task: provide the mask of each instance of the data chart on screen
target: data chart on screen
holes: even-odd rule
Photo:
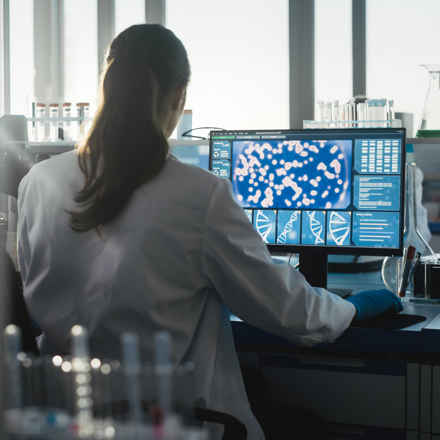
[[[334,129],[335,130],[227,131],[212,132],[210,142],[210,169],[215,175],[230,180],[235,199],[242,207],[250,222],[266,243],[277,247],[318,246],[333,248],[368,248],[399,249],[401,244],[403,190],[404,134],[400,130]]]

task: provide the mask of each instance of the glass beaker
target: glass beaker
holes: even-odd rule
[[[440,65],[423,65],[420,66],[423,67],[428,71],[429,77],[429,84],[423,108],[420,130],[440,130]]]

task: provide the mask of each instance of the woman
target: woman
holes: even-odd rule
[[[112,41],[101,83],[101,101],[88,136],[79,148],[35,165],[21,183],[19,198],[19,258],[26,300],[31,314],[43,331],[42,353],[65,352],[69,350],[69,331],[75,323],[88,327],[92,351],[100,356],[118,357],[120,332],[131,331],[139,333],[143,360],[152,358],[152,333],[166,328],[173,338],[175,363],[193,361],[196,366],[197,388],[195,397],[202,397],[209,408],[232,414],[246,425],[249,439],[263,438],[262,432],[249,407],[241,375],[225,304],[234,313],[250,323],[299,343],[310,344],[336,339],[350,324],[360,307],[322,289],[311,288],[300,273],[285,265],[274,265],[264,244],[232,197],[229,183],[203,170],[180,163],[169,154],[167,139],[173,131],[182,112],[190,70],[185,48],[172,32],[158,25],[131,26]],[[386,294],[375,314],[389,308],[395,303]]]

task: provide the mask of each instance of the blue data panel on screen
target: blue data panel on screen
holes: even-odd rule
[[[352,140],[318,140],[314,141],[294,140],[262,140],[260,141],[234,141],[232,149],[232,180],[233,188],[239,202],[244,207],[250,208],[313,209],[344,209],[349,206],[351,197],[351,184]]]
[[[351,212],[337,211],[331,211],[327,213],[327,245],[332,246],[347,246],[351,245]]]
[[[354,181],[354,199],[353,201],[356,208],[360,210],[376,210],[399,211],[400,207],[400,176],[392,176],[388,175],[380,176],[373,176],[355,176]]]
[[[229,141],[219,140],[215,140],[212,144],[212,155],[213,159],[217,159],[230,160],[231,158],[231,142]]]
[[[400,173],[401,147],[400,140],[382,139],[363,139],[355,141],[355,169],[358,173],[365,174],[396,174]]]
[[[399,247],[399,224],[400,222],[399,213],[387,212],[358,212],[353,212],[353,242],[358,246],[397,248]]]
[[[229,178],[230,176],[230,162],[225,160],[212,160],[212,172],[217,176],[224,178]]]
[[[263,239],[265,243],[274,244],[275,242],[276,220],[276,210],[255,210],[253,214],[254,214],[253,221],[254,226]]]
[[[301,241],[303,244],[316,245],[325,245],[325,220],[326,216],[324,211],[302,211],[302,228]]]
[[[277,244],[299,244],[300,240],[301,216],[301,212],[299,211],[280,210],[278,213],[277,238]]]

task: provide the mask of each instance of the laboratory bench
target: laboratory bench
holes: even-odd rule
[[[335,439],[375,439],[440,440],[440,304],[433,304],[410,302],[404,304],[404,309],[399,315],[382,317],[350,326],[345,333],[333,343],[320,344],[313,347],[300,347],[283,338],[266,332],[238,320],[231,320],[236,346],[242,365],[258,368],[270,392],[267,398],[274,403],[311,410],[327,421],[339,434],[328,438]],[[342,286],[358,290],[379,288],[383,287],[378,271],[373,273],[329,274],[329,287]]]

